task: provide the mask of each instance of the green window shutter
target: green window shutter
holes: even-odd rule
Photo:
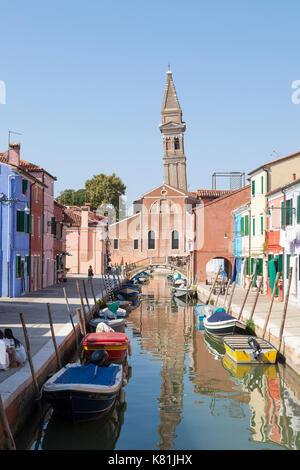
[[[285,224],[284,209],[284,201],[281,201],[281,226],[284,226]]]
[[[21,257],[22,256],[18,255],[16,257],[16,277],[19,278],[21,277]]]
[[[262,174],[261,179],[261,192],[263,195],[264,191],[264,178]]]
[[[249,275],[250,274],[249,267],[249,257],[247,257],[246,260],[246,275]]]
[[[292,206],[292,199],[288,199],[290,200],[286,200],[286,225],[291,225],[292,223],[292,211],[293,207]]]
[[[290,266],[290,254],[287,254],[286,257],[286,279],[288,279]]]
[[[258,275],[262,275],[263,273],[263,260],[264,259],[260,258],[258,260]]]
[[[24,232],[25,230],[25,212],[23,211],[17,210],[17,232]]]
[[[241,220],[241,236],[243,237],[245,235],[244,230],[244,217],[242,217]]]
[[[255,180],[252,180],[252,195],[255,196]]]
[[[252,221],[252,235],[255,236],[255,218],[253,218]]]
[[[254,270],[254,258],[251,258],[251,274],[253,274]]]
[[[29,255],[27,255],[26,258],[27,271],[27,275],[30,276],[31,270],[31,259]]]
[[[28,181],[24,179],[22,181],[22,193],[24,196],[27,192],[28,186]]]
[[[263,235],[264,231],[264,220],[262,215],[261,217],[261,235]]]
[[[283,266],[282,259],[283,261],[283,256],[281,253],[278,257],[278,270],[280,273],[280,277],[282,280],[282,270]]]
[[[297,198],[297,223],[300,223],[300,195],[298,195]]]
[[[246,236],[249,235],[249,217],[247,214],[245,217],[245,234]]]
[[[26,214],[26,233],[31,234],[32,232],[32,215],[30,214]]]

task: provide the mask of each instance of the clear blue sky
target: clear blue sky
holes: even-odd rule
[[[292,103],[292,82],[300,78],[300,5],[299,1],[251,0],[188,0],[184,2],[175,0],[117,0],[113,1],[91,0],[43,0],[2,0],[0,18],[1,37],[0,46],[0,79],[6,83],[6,105],[0,105],[0,150],[7,149],[8,129],[21,132],[22,158],[41,165],[57,177],[56,194],[66,188],[78,189],[94,174],[115,172],[127,186],[128,202],[161,183],[163,179],[162,148],[161,135],[158,128],[168,62],[170,62],[177,92],[187,127],[185,142],[189,189],[211,188],[211,176],[214,171],[248,171],[273,158],[269,155],[275,150],[283,156],[300,150],[300,106]]]

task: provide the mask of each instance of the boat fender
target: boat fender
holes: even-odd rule
[[[255,338],[251,336],[248,339],[248,343],[251,348],[252,348],[254,355],[255,359],[258,359],[259,356],[261,351],[259,344]]]

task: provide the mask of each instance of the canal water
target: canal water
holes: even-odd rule
[[[193,306],[172,300],[170,286],[165,275],[157,273],[147,285],[142,288],[141,303],[129,314],[126,331],[131,340],[132,354],[128,360],[128,382],[125,388],[125,401],[117,404],[105,419],[74,425],[53,415],[45,422],[40,436],[31,441],[30,449],[51,450],[137,450],[216,449],[275,450],[300,449],[300,383],[281,366],[237,366],[225,359],[222,343],[212,341],[207,337],[193,312]]]

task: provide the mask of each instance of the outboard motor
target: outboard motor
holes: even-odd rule
[[[108,355],[107,351],[106,351],[102,349],[98,349],[100,350],[96,350],[91,354],[89,363],[90,362],[96,365],[97,366],[104,367],[108,365],[107,363]]]
[[[251,348],[252,348],[254,355],[255,359],[257,360],[260,354],[261,350],[261,349],[258,342],[257,341],[253,336],[250,336],[248,339],[248,343]]]

